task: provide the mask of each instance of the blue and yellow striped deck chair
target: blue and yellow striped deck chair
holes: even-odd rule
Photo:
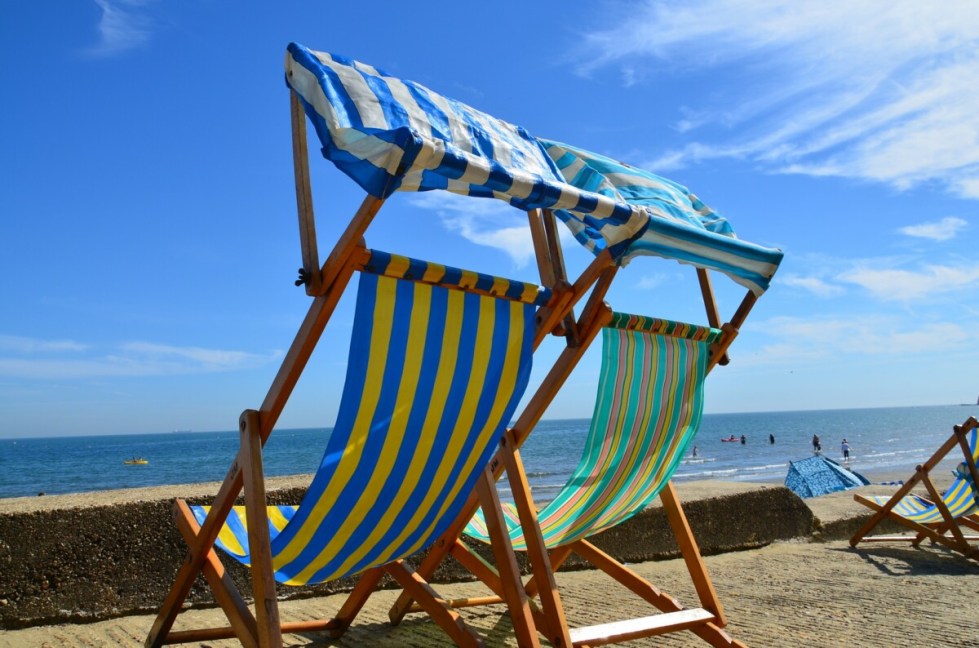
[[[646,599],[663,613],[645,618],[570,630],[574,645],[607,643],[689,628],[714,646],[740,645],[721,630],[727,621],[669,481],[702,421],[704,380],[711,365],[711,354],[724,335],[722,330],[615,312],[603,331],[603,350],[598,392],[591,424],[579,464],[557,496],[537,512],[539,528],[555,570],[574,552]],[[588,538],[617,525],[642,511],[661,495],[704,607],[686,609],[589,542]],[[521,551],[528,545],[516,504],[504,503],[503,508],[512,546]],[[466,534],[484,542],[494,542],[480,512],[467,524]]]
[[[854,494],[855,501],[874,510],[875,514],[851,537],[850,543],[854,548],[861,542],[910,542],[916,547],[926,538],[971,558],[979,559],[979,549],[969,542],[979,539],[976,535],[967,536],[963,530],[979,531],[979,492],[975,486],[979,481],[977,466],[979,459],[979,427],[975,418],[971,417],[961,425],[955,426],[949,439],[923,464],[918,466],[913,477],[891,496],[868,496]],[[940,493],[931,480],[930,473],[957,446],[962,450],[964,459],[955,470],[956,476],[944,493]],[[913,531],[912,535],[868,535],[883,519],[888,519]],[[911,492],[918,485],[924,485],[928,497]]]
[[[249,481],[262,479],[244,466],[246,505],[232,507],[216,538],[216,546],[254,570],[256,608],[275,600],[274,583],[265,584],[272,592],[261,592],[253,563],[261,561],[277,583],[300,586],[373,571],[376,577],[365,582],[375,584],[384,572],[404,586],[419,586],[401,560],[424,549],[442,534],[467,500],[486,467],[529,381],[537,306],[547,303],[551,291],[532,285],[377,252],[365,252],[358,287],[346,379],[337,418],[320,465],[299,506],[266,506],[249,500]],[[317,626],[275,623],[271,634],[315,628],[342,631],[351,620],[349,609],[344,620],[334,619]],[[211,507],[183,505],[184,526],[196,530],[205,523]],[[259,643],[250,635],[257,622],[241,612],[236,623],[245,627],[245,636],[232,618],[232,628],[243,643]],[[453,639],[462,644],[479,644],[477,636],[453,619]],[[169,633],[167,643],[219,636],[190,632]],[[215,598],[239,598],[225,586],[219,586]],[[243,432],[243,448],[257,441]],[[243,451],[238,462],[251,461]]]

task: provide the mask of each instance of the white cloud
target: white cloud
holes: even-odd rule
[[[99,351],[92,346],[69,341],[49,341],[11,336],[0,336],[0,376],[22,379],[83,379],[101,377],[126,377],[221,372],[239,370],[263,365],[282,356],[279,351],[264,355],[240,351],[194,347],[181,347],[144,342],[123,343],[111,349]]]
[[[840,286],[829,283],[817,277],[802,277],[795,275],[789,275],[780,279],[778,283],[806,290],[820,297],[830,297],[837,296],[843,293],[844,289]]]
[[[947,217],[937,222],[922,223],[922,224],[900,228],[900,232],[908,236],[924,238],[940,241],[950,240],[956,236],[960,230],[967,225],[967,221],[963,219],[955,217]]]
[[[149,3],[143,0],[94,0],[102,14],[97,27],[99,35],[99,43],[87,51],[90,55],[98,57],[110,56],[125,51],[137,48],[148,42],[151,36],[151,20],[137,9]]]
[[[89,346],[70,340],[47,340],[17,336],[0,335],[0,352],[12,352],[20,354],[41,353],[52,353],[70,351],[85,351]]]
[[[438,191],[421,193],[408,197],[411,203],[419,207],[436,211],[447,229],[476,244],[497,249],[507,254],[517,268],[524,268],[535,256],[526,215],[502,201],[490,199],[479,199]]]
[[[954,350],[973,345],[979,340],[979,335],[972,327],[952,322],[922,322],[882,316],[842,317],[814,318],[780,317],[754,324],[767,332],[765,336],[779,340],[755,352],[739,355],[739,360],[754,365],[795,363],[806,360],[830,359],[842,357],[891,355],[897,350],[906,355]]]
[[[877,0],[800,3],[789,0],[696,0],[682,3],[648,0],[637,9],[632,3],[622,7],[631,13],[628,21],[614,16],[615,27],[589,34],[582,49],[582,72],[588,74],[612,64],[628,69],[628,84],[642,83],[635,70],[669,70],[678,75],[722,70],[726,80],[699,94],[685,113],[698,115],[696,121],[683,117],[677,128],[691,136],[713,125],[731,134],[710,136],[708,141],[691,143],[680,151],[661,154],[663,161],[677,165],[711,157],[742,157],[761,163],[770,171],[842,176],[886,183],[901,189],[927,182],[941,182],[951,193],[979,199],[979,84],[965,83],[979,67],[979,7],[966,0],[953,0],[939,5],[911,0]],[[658,58],[667,64],[637,66],[642,58]]]
[[[881,299],[891,301],[910,301],[922,298],[933,294],[950,292],[974,287],[979,284],[979,268],[969,265],[959,267],[936,265],[925,265],[922,269],[917,271],[898,269],[878,269],[862,267],[843,273],[839,276],[840,280],[859,285]]]
[[[656,273],[654,274],[647,274],[640,278],[636,285],[636,287],[642,290],[651,290],[665,284],[669,278],[665,273]]]

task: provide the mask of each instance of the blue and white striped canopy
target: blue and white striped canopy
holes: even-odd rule
[[[375,197],[386,198],[394,192],[441,189],[464,195],[498,198],[520,209],[554,209],[584,246],[596,253],[607,248],[621,264],[638,254],[652,254],[722,271],[758,294],[765,290],[781,258],[781,253],[738,241],[726,221],[718,217],[679,185],[599,156],[534,137],[524,129],[440,95],[419,84],[394,77],[371,66],[331,54],[316,52],[294,43],[289,45],[286,60],[286,80],[299,97],[320,139],[323,155]]]

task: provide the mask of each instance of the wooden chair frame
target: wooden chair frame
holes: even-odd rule
[[[688,629],[715,646],[740,646],[721,629],[726,623],[723,609],[711,582],[698,547],[671,482],[660,493],[664,509],[701,602],[701,609],[684,610],[679,603],[618,561],[585,540],[548,551],[545,547],[519,450],[602,327],[611,319],[611,311],[603,301],[618,268],[610,263],[603,268],[578,319],[570,311],[561,325],[568,344],[512,428],[508,430],[490,467],[494,484],[505,470],[525,536],[532,575],[526,585],[521,582],[515,595],[510,575],[499,572],[461,542],[462,531],[481,504],[473,495],[461,513],[415,570],[425,579],[450,555],[481,580],[497,595],[449,601],[454,608],[506,602],[513,607],[512,596],[519,596],[521,607],[527,599],[536,626],[553,646],[587,646],[619,642],[647,636]],[[664,612],[653,616],[587,628],[570,629],[553,575],[573,551]],[[722,330],[723,336],[712,346],[709,369],[728,362],[727,351],[757,299],[749,290],[729,322],[722,324],[707,270],[696,269],[709,324]],[[553,215],[546,210],[530,219],[543,284],[565,280],[564,263]],[[425,611],[408,590],[403,591],[389,613],[392,623],[399,623],[409,612]],[[498,502],[486,513],[492,548],[501,545],[512,548],[502,521],[490,521],[497,516]],[[576,282],[572,291],[576,298],[585,292]],[[491,497],[498,499],[494,486]]]
[[[537,348],[548,334],[564,335],[568,345],[515,426],[506,433],[498,451],[460,515],[415,570],[402,560],[363,572],[349,597],[333,619],[307,622],[282,622],[279,617],[267,527],[249,524],[249,542],[254,551],[251,569],[255,613],[251,611],[214,551],[215,540],[236,499],[244,491],[246,515],[254,520],[265,516],[265,491],[262,450],[354,272],[361,268],[368,253],[362,238],[385,201],[368,195],[352,217],[323,264],[319,262],[310,175],[305,114],[296,94],[290,91],[293,155],[302,262],[298,284],[314,299],[259,409],[244,411],[239,420],[241,446],[203,524],[199,525],[183,500],[175,502],[174,515],[178,529],[188,545],[187,554],[147,636],[145,646],[236,637],[246,646],[280,646],[283,632],[327,631],[337,637],[350,625],[386,572],[404,589],[390,616],[397,624],[411,608],[426,611],[459,646],[482,645],[479,637],[454,610],[466,602],[442,600],[426,580],[450,552],[475,570],[479,568],[458,539],[474,510],[482,506],[494,538],[493,549],[496,568],[489,567],[496,596],[486,599],[508,603],[519,645],[539,646],[538,630],[557,646],[579,645],[567,625],[552,571],[564,561],[554,559],[544,548],[519,455],[519,448],[609,315],[603,300],[617,269],[608,251],[598,254],[573,284],[567,278],[554,214],[545,210],[530,210],[528,217],[542,284],[552,290],[552,299],[538,311],[533,348]],[[529,550],[535,578],[529,587],[523,586],[494,485],[506,467],[525,529],[538,530]],[[228,627],[175,631],[172,627],[198,575],[202,573],[229,621]],[[685,559],[699,565],[708,586],[704,594],[716,600],[672,487],[668,485],[664,499],[672,525],[691,542],[681,541]],[[750,290],[725,330],[710,363],[727,363],[726,350],[756,300]],[[697,270],[709,322],[716,327],[720,321],[707,271]],[[591,291],[580,317],[574,318],[574,306]],[[583,545],[580,551],[607,563],[592,547]],[[723,625],[719,603],[714,606]],[[686,626],[700,621],[677,621]]]
[[[861,542],[909,542],[916,547],[926,538],[970,558],[979,560],[979,548],[970,544],[970,540],[978,540],[979,536],[968,536],[963,533],[962,527],[979,532],[979,515],[974,514],[956,518],[951,514],[940,493],[930,478],[930,473],[956,446],[960,448],[974,485],[979,484],[979,472],[966,438],[967,434],[979,426],[975,417],[969,417],[963,424],[954,426],[952,434],[925,463],[917,466],[914,475],[883,505],[860,494],[854,494],[854,500],[874,510],[874,514],[850,539],[850,547],[855,547]],[[892,509],[918,485],[923,485],[928,493],[928,498],[941,514],[944,521],[936,525],[925,525],[901,516]],[[914,531],[916,535],[885,535],[867,536],[885,517]]]
[[[290,92],[291,114],[297,206],[303,264],[299,281],[313,301],[275,377],[259,410],[247,410],[240,416],[241,448],[214,500],[207,518],[200,526],[184,502],[177,500],[174,509],[176,523],[189,548],[186,556],[145,642],[148,646],[236,637],[246,646],[281,646],[281,633],[323,630],[339,636],[352,621],[385,573],[394,578],[459,645],[480,645],[481,641],[452,608],[443,601],[419,574],[400,561],[364,572],[347,602],[333,619],[298,623],[280,622],[269,550],[268,530],[261,525],[250,525],[249,541],[253,551],[252,574],[255,614],[250,610],[221,563],[213,544],[237,497],[244,491],[246,515],[254,520],[265,517],[265,493],[262,450],[354,272],[362,268],[369,254],[362,239],[384,202],[368,194],[344,230],[323,265],[319,264],[309,168],[305,116],[295,92]],[[562,323],[576,302],[590,289],[604,269],[612,264],[610,256],[603,252],[589,265],[573,287],[562,272],[541,268],[545,284],[553,290],[551,300],[538,310],[533,347],[537,348],[550,332],[566,333]],[[222,628],[176,631],[171,630],[198,574],[203,574],[231,625]],[[536,645],[538,640],[526,599],[513,588],[515,605],[510,608],[521,645]],[[497,563],[506,577],[512,569],[512,582],[520,583],[512,548],[505,543],[495,547]],[[489,495],[496,480],[486,473],[472,498],[492,514],[499,501]],[[535,246],[547,245],[539,240],[545,227],[540,212],[529,212]]]

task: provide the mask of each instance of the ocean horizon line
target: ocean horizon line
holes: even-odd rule
[[[863,406],[857,407],[836,407],[801,409],[785,409],[719,412],[705,412],[703,417],[778,414],[808,414],[828,412],[835,412],[946,407],[979,407],[979,403],[939,403],[931,404]],[[0,433],[0,441],[36,440],[41,439],[75,439],[109,437],[178,434],[221,434],[238,433],[237,429],[231,427],[224,429],[209,429],[199,430],[191,428],[158,431],[126,432],[108,432],[97,434],[45,434],[30,436],[10,436]],[[333,429],[334,425],[324,426],[314,425],[312,426],[294,426],[273,428],[279,432],[321,430],[328,431]],[[545,417],[540,418],[541,422],[589,421],[590,417]]]

